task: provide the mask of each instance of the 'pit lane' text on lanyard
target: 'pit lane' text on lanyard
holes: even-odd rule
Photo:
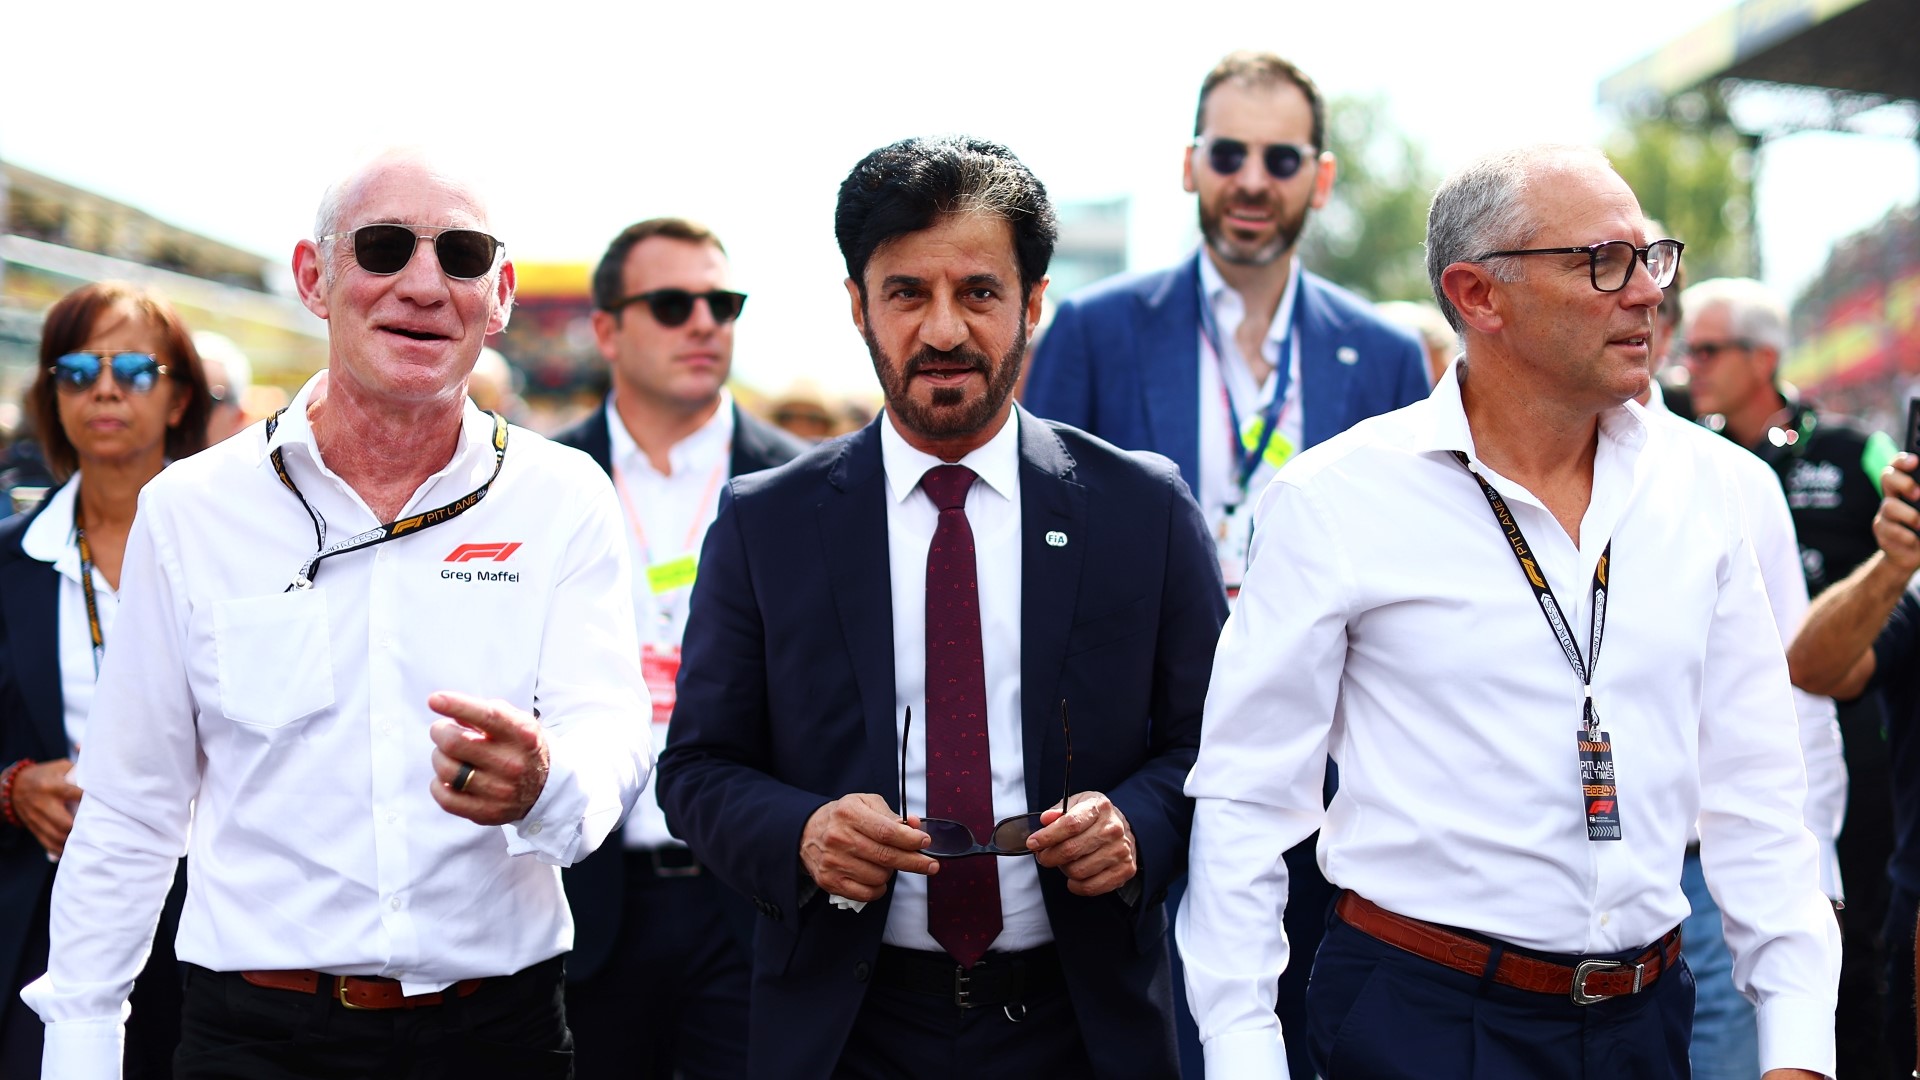
[[[1583,723],[1576,736],[1581,772],[1582,799],[1586,809],[1587,832],[1589,841],[1610,841],[1623,839],[1610,734],[1602,730],[1592,696],[1592,676],[1599,656],[1605,622],[1611,539],[1605,547],[1597,564],[1591,590],[1590,646],[1584,661],[1561,608],[1507,504],[1461,451],[1452,452],[1479,484],[1521,567],[1547,621],[1584,690]]]
[[[500,414],[488,412],[493,422],[492,443],[496,458],[492,474],[478,489],[445,506],[383,524],[327,547],[325,523],[298,488],[285,468],[282,447],[275,447],[270,456],[277,475],[285,487],[294,494],[308,514],[315,528],[317,552],[304,562],[286,591],[311,589],[320,561],[334,556],[373,546],[445,523],[470,510],[482,500],[501,472],[508,441],[508,424]],[[267,420],[266,437],[271,441],[284,408]]]

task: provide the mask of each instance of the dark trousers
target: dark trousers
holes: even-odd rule
[[[1888,919],[1888,881],[1886,867],[1894,846],[1889,753],[1879,695],[1871,694],[1837,708],[1849,783],[1845,822],[1835,844],[1847,904],[1841,914],[1842,952],[1836,1018],[1837,1075],[1842,1080],[1907,1075],[1914,1065],[1909,1054],[1905,1065],[1890,1056],[1882,1036],[1882,1018],[1893,1004],[1885,980],[1889,952],[1881,936]],[[1911,919],[1904,934],[1911,936]]]
[[[870,986],[833,1075],[836,1080],[979,1080],[986,1077],[1031,1078],[1038,1080],[1094,1080],[1094,1073],[1068,993],[1063,988],[1047,994],[1028,996],[1019,1006],[960,1009],[949,997],[886,986],[876,982]]]
[[[727,917],[728,905],[745,905],[708,873],[674,876],[687,868],[657,867],[650,851],[625,852],[625,915],[611,957],[592,978],[567,985],[567,1014],[576,1042],[579,1080],[730,1080],[745,1074],[750,957]]]
[[[1307,1040],[1315,1068],[1327,1080],[1509,1080],[1552,1077],[1558,1080],[1685,1080],[1689,1075],[1688,1050],[1694,1006],[1694,983],[1683,961],[1642,992],[1580,1007],[1565,997],[1511,988],[1448,968],[1381,942],[1335,918],[1331,920],[1314,964],[1307,1002]],[[1568,966],[1581,959],[1529,953]],[[1638,949],[1604,958],[1625,959],[1642,951]]]
[[[149,960],[135,981],[130,1000],[132,1011],[127,1022],[123,1056],[123,1080],[167,1080],[171,1075],[172,1058],[180,1036],[181,994],[180,966],[175,958],[174,945],[187,884],[186,863],[182,860],[159,919]],[[18,998],[18,991],[47,971],[49,951],[49,917],[53,878],[49,878],[27,929],[27,936],[20,960],[18,984],[0,1006],[0,1080],[39,1080],[45,1027],[37,1014]]]
[[[447,993],[443,1004],[407,1009],[361,1010],[344,1007],[330,992],[305,993],[253,986],[236,973],[218,973],[187,963],[181,1040],[174,1073],[185,1080],[270,1080],[403,1077],[412,1080],[563,1080],[572,1076],[572,1044],[564,1019],[562,959],[555,957],[510,976],[489,979],[468,997]]]
[[[1883,934],[1886,957],[1886,1006],[1884,1032],[1890,1075],[1905,1076],[1915,1067],[1917,1054],[1915,992],[1915,937],[1916,917],[1920,910],[1920,894],[1894,884],[1891,888]]]

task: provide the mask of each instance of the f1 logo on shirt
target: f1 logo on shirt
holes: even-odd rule
[[[505,562],[522,544],[517,542],[504,543],[462,544],[455,548],[443,561],[455,563],[483,560]]]

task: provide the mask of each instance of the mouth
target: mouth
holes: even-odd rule
[[[412,341],[427,342],[451,340],[450,336],[425,328],[400,325],[385,325],[378,328],[383,332],[402,337]]]
[[[1229,206],[1223,215],[1226,222],[1236,228],[1247,230],[1257,230],[1271,226],[1277,219],[1271,208],[1236,206]]]
[[[959,382],[980,369],[970,365],[928,365],[918,367],[911,373],[911,377],[923,378],[937,385],[951,385]]]

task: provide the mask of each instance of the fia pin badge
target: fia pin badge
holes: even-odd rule
[[[1045,541],[1049,546],[1057,548],[1066,546],[1068,539],[1067,535],[1063,532],[1055,530],[1047,532],[1044,537]]]
[[[1339,363],[1350,366],[1357,363],[1358,355],[1357,350],[1350,346],[1341,346],[1336,351],[1336,358]]]

